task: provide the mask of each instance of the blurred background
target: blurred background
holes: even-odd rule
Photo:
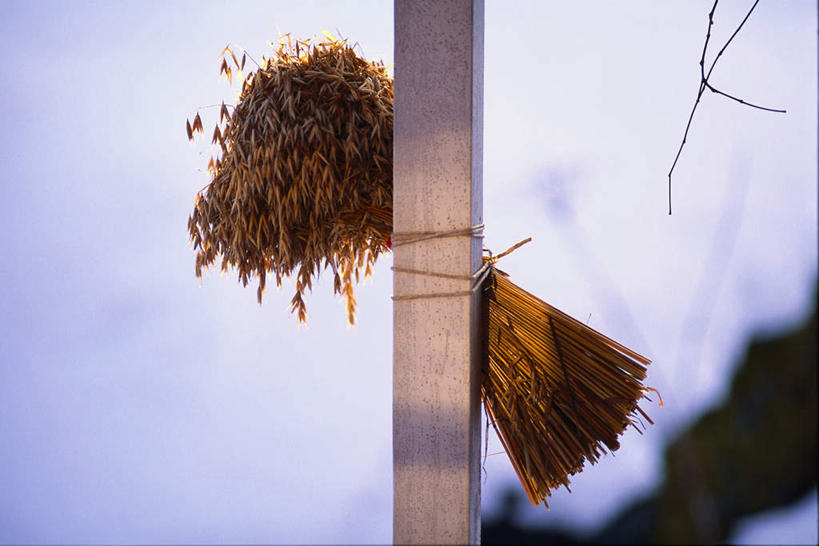
[[[392,2],[18,2],[0,1],[0,43],[5,50],[0,147],[0,404],[0,543],[385,543],[392,538],[391,372],[391,257],[385,256],[358,294],[358,323],[351,329],[329,283],[319,281],[308,303],[309,326],[299,326],[287,310],[293,286],[268,292],[263,305],[230,274],[196,279],[185,225],[214,149],[187,141],[183,122],[201,110],[206,128],[219,116],[209,105],[235,101],[238,87],[218,77],[218,55],[229,42],[260,58],[282,31],[306,38],[327,30],[358,42],[366,57],[392,63]],[[817,104],[817,7],[811,0],[762,1],[717,66],[711,80],[719,89],[788,114],[760,112],[708,93],[702,101],[674,176],[674,215],[667,215],[667,176],[695,98],[710,1],[486,2],[485,101],[485,214],[488,248],[502,249],[529,235],[535,241],[504,259],[502,267],[520,286],[653,360],[646,383],[660,390],[665,405],[642,404],[655,423],[641,435],[629,430],[619,451],[572,478],[572,492],[555,491],[548,510],[530,506],[497,439],[490,434],[483,474],[483,541],[816,543],[817,539],[816,440]],[[727,39],[753,2],[722,0],[715,15],[712,56]]]

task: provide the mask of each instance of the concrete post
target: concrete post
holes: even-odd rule
[[[393,445],[394,449],[394,541],[398,543],[480,543],[480,342],[478,338],[479,298],[475,295],[397,299],[394,303]],[[482,222],[483,41],[483,0],[395,0],[394,232],[399,233],[467,229]],[[465,276],[480,269],[482,240],[468,236],[431,239],[394,248],[394,267]],[[470,280],[434,277],[397,271],[394,276],[394,296],[462,292],[471,288]]]

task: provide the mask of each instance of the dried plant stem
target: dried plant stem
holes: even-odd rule
[[[641,384],[650,361],[563,313],[515,285],[491,264],[486,289],[488,324],[488,357],[482,384],[482,394],[488,418],[508,454],[532,504],[545,503],[553,488],[569,485],[568,476],[581,470],[585,461],[595,462],[607,450],[616,450],[620,446],[617,438],[628,425],[637,426],[638,414],[651,421],[636,404],[648,390]]]

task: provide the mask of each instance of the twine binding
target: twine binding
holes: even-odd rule
[[[393,247],[422,241],[432,239],[469,236],[475,238],[484,238],[483,230],[485,226],[484,222],[467,228],[461,228],[452,230],[393,233],[391,239]]]
[[[490,257],[484,257],[482,266],[473,275],[458,275],[393,266],[391,269],[395,272],[458,280],[472,280],[472,287],[468,290],[432,293],[397,295],[390,296],[393,301],[466,296],[471,296],[483,283],[490,271],[492,265],[521,246],[531,241],[531,236],[517,243],[505,251],[495,256],[485,248],[484,251],[489,252]],[[483,238],[485,224],[481,223],[470,227],[444,231],[409,232],[392,234],[392,245],[397,246],[438,238],[461,237]]]

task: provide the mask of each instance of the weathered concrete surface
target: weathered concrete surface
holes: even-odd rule
[[[394,456],[394,542],[399,543],[478,543],[480,539],[480,352],[478,348],[478,297],[472,296],[402,300],[394,302],[394,408],[393,412]],[[394,232],[454,230],[482,223],[483,0],[395,0]],[[482,241],[476,238],[462,237],[429,240],[395,247],[394,266],[457,275],[470,275],[480,267]],[[468,291],[471,281],[394,273],[394,295]]]

